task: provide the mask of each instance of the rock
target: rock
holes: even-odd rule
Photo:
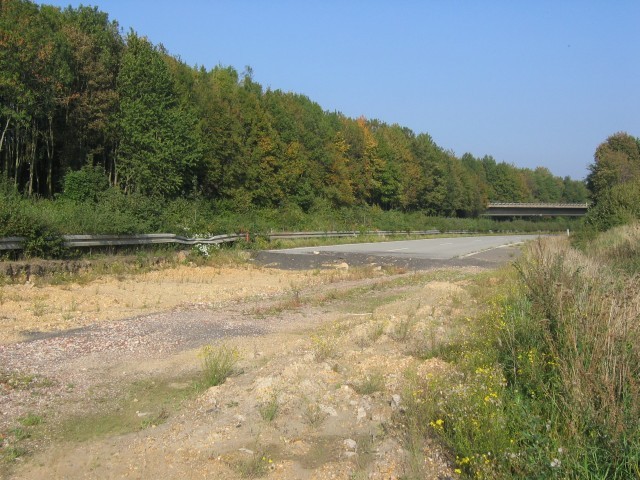
[[[188,257],[190,253],[190,251],[186,250],[182,250],[176,253],[176,260],[179,262],[184,262]]]
[[[261,377],[256,380],[254,389],[259,390],[264,390],[268,389],[272,387],[274,383],[274,378],[272,377]]]
[[[335,265],[335,268],[341,270],[347,270],[349,269],[349,265],[345,262],[341,262],[341,263]]]
[[[245,421],[246,420],[244,416],[239,414],[238,414],[234,416],[235,426],[237,428],[241,427],[242,425]]]
[[[370,411],[372,408],[372,402],[371,398],[368,395],[364,395],[360,401],[360,406],[366,411]]]
[[[396,394],[392,395],[390,403],[391,407],[393,410],[397,410],[400,406],[401,402],[401,397],[399,394]]]
[[[343,443],[345,446],[347,450],[356,452],[355,451],[357,450],[357,443],[355,440],[351,439],[345,439]]]
[[[244,447],[238,449],[239,451],[250,455],[253,455],[254,453],[253,451]]]
[[[362,407],[359,407],[357,411],[357,420],[359,421],[365,418],[366,418],[367,414],[366,409]]]
[[[338,415],[336,409],[330,406],[327,406],[320,404],[319,407],[322,412],[328,414],[326,415],[332,416],[334,417]]]

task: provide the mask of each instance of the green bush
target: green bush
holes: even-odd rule
[[[100,193],[106,191],[109,187],[109,181],[102,168],[86,165],[81,170],[68,172],[63,179],[63,197],[72,200],[80,202],[90,201],[97,202]]]
[[[640,219],[640,182],[637,181],[629,183],[616,185],[599,194],[597,203],[589,209],[586,218],[586,224],[594,228],[599,231],[605,231],[613,227],[628,224],[635,220]]]
[[[62,238],[59,232],[47,219],[33,213],[30,203],[24,200],[5,182],[0,182],[0,237],[25,237],[23,253],[26,257],[56,258],[62,256],[65,252]]]

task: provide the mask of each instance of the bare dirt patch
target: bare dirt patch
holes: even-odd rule
[[[269,478],[413,478],[416,460],[404,445],[402,402],[406,371],[430,368],[415,355],[445,329],[449,315],[456,315],[467,295],[464,281],[472,272],[461,270],[389,276],[379,269],[319,272],[286,272],[252,267],[233,269],[182,267],[125,278],[103,278],[84,285],[43,286],[3,285],[3,314],[12,318],[3,324],[0,351],[0,429],[0,478]],[[220,342],[236,347],[241,355],[235,374],[222,385],[205,390],[193,387],[200,377],[200,346]],[[417,461],[420,478],[454,478],[445,450],[431,440],[425,443]],[[35,425],[22,425],[29,416],[40,419]],[[38,300],[46,306],[33,307]],[[33,336],[30,332],[50,332]]]
[[[0,344],[29,339],[34,333],[56,331],[168,310],[184,304],[214,304],[256,296],[266,298],[296,288],[323,282],[323,275],[314,275],[308,272],[288,272],[256,268],[250,265],[243,268],[183,266],[134,275],[107,276],[85,283],[67,283],[60,285],[39,284],[36,279],[27,283],[0,285]]]

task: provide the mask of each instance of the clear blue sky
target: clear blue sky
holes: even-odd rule
[[[640,137],[640,0],[531,0],[527,1],[395,0],[94,0],[76,1],[54,0],[41,2],[61,6],[95,5],[119,23],[125,33],[131,28],[189,64],[211,68],[218,64],[235,67],[241,73],[248,64],[253,68],[254,80],[269,88],[305,94],[328,110],[336,110],[354,118],[362,115],[430,134],[436,143],[460,156],[467,151],[478,157],[486,154],[521,167],[546,166],[556,175],[584,178],[597,145],[619,130]]]

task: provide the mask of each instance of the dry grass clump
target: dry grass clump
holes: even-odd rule
[[[202,362],[203,386],[206,388],[222,384],[226,379],[234,373],[240,354],[237,348],[222,344],[218,346],[208,345],[202,348],[200,355]]]
[[[612,264],[616,268],[620,269],[629,274],[636,274],[640,272],[640,222],[612,229],[597,236],[586,248],[586,251],[589,256],[596,259],[602,263]]]

